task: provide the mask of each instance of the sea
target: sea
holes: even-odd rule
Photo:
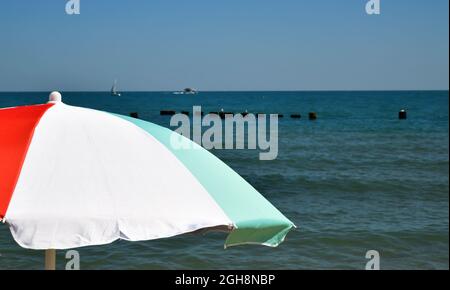
[[[176,95],[171,92],[123,92],[121,96],[112,96],[107,92],[63,92],[63,101],[68,104],[127,115],[136,111],[140,118],[170,128],[170,116],[160,116],[160,110],[191,111],[193,106],[201,106],[205,113],[216,111],[284,114],[278,125],[278,157],[274,160],[259,160],[259,150],[216,150],[212,152],[241,175],[298,227],[287,235],[285,242],[276,248],[260,246],[241,246],[224,249],[225,233],[189,234],[166,239],[141,242],[117,241],[110,245],[79,248],[81,269],[355,269],[364,270],[368,261],[367,252],[373,250],[379,253],[381,269],[449,269],[449,91],[293,91],[241,92],[200,92],[196,95]],[[0,269],[44,269],[44,252],[23,249],[13,240],[6,225],[0,225]],[[45,103],[48,99],[48,92],[0,92],[0,107]],[[57,251],[57,269],[64,269],[68,260],[65,251]],[[407,109],[407,120],[399,120],[398,114],[401,109]],[[308,112],[317,112],[317,121],[308,120]],[[302,114],[302,119],[291,119],[290,114]]]

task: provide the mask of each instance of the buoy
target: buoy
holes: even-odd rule
[[[300,119],[301,117],[301,115],[299,114],[291,114],[291,118],[296,119]]]
[[[399,119],[407,119],[407,111],[405,109],[401,109],[403,110],[400,110],[399,115]]]
[[[162,115],[171,116],[176,114],[176,112],[172,110],[162,110],[161,112],[160,110],[160,115]]]
[[[309,115],[309,119],[312,120],[316,120],[317,118],[317,114],[314,112],[310,112]]]
[[[136,112],[131,112],[129,115],[130,117],[138,119],[139,117],[138,113]]]

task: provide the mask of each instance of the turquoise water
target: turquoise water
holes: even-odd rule
[[[225,234],[186,235],[168,239],[135,243],[120,241],[110,245],[80,249],[82,269],[364,269],[367,250],[378,250],[381,254],[381,269],[449,269],[449,131],[448,91],[436,92],[203,92],[197,95],[174,95],[170,93],[123,93],[122,97],[112,97],[107,93],[63,93],[64,101],[69,104],[94,108],[122,114],[138,111],[141,118],[169,127],[169,117],[159,116],[159,111],[167,109],[192,111],[192,105],[201,105],[205,112],[221,110],[236,112],[243,111],[285,114],[279,123],[279,156],[274,161],[258,161],[258,151],[240,150],[215,150],[215,154],[245,178],[300,228],[288,234],[287,241],[277,248],[245,246],[223,250]],[[0,226],[0,269],[41,269],[43,264],[43,252],[21,249],[12,239],[6,226]],[[48,93],[0,93],[0,107],[46,102]],[[402,108],[408,108],[408,120],[398,121],[397,113]],[[305,118],[310,110],[318,113],[318,121],[310,121]],[[58,268],[64,268],[65,252],[59,251]],[[304,116],[300,121],[288,118],[290,113],[300,113]]]

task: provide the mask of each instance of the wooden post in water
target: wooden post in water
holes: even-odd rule
[[[139,116],[138,112],[131,112],[129,115],[130,117],[138,119],[139,117]]]
[[[317,113],[315,112],[310,112],[309,115],[309,120],[316,120],[317,118]]]
[[[404,109],[402,109],[399,113],[399,119],[403,120],[407,119],[407,111]]]
[[[45,270],[56,270],[56,250],[52,249],[47,249],[45,252]]]

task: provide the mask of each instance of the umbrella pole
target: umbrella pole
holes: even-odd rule
[[[45,270],[56,270],[56,250],[54,249],[49,249],[45,250]]]

